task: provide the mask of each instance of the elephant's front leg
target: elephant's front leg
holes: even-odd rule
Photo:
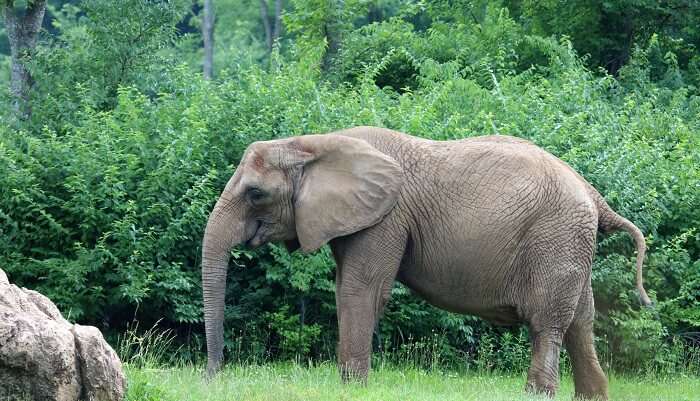
[[[373,330],[389,297],[406,244],[394,238],[388,245],[386,241],[394,236],[376,236],[376,230],[371,230],[331,244],[337,261],[336,286],[336,299],[339,329],[338,360],[342,381],[356,380],[366,383],[371,357]]]
[[[338,357],[339,368],[342,380],[346,382],[350,380],[358,380],[365,384],[370,366],[371,354],[371,348],[373,329],[376,323],[380,309],[375,307],[374,294],[375,290],[367,287],[354,289],[340,286],[337,297],[339,330]]]

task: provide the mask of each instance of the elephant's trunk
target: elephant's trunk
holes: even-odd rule
[[[205,327],[208,358],[207,373],[210,377],[216,373],[220,367],[223,357],[224,334],[223,330],[224,308],[227,269],[231,248],[243,241],[245,225],[239,208],[225,190],[217,203],[208,220],[204,235],[202,247],[202,278]]]

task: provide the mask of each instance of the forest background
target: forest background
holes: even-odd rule
[[[12,281],[47,295],[71,321],[98,326],[114,345],[127,333],[167,332],[174,351],[160,355],[200,363],[204,349],[200,269],[201,239],[208,214],[249,142],[305,133],[319,133],[356,125],[377,125],[440,141],[484,134],[514,135],[531,140],[569,163],[600,191],[612,207],[640,227],[648,239],[644,281],[656,307],[641,309],[634,287],[634,247],[626,233],[600,237],[592,277],[597,311],[596,344],[605,368],[623,372],[700,372],[700,2],[693,0],[554,1],[242,0],[205,0],[25,1],[1,0],[4,24],[0,36],[0,264]],[[232,252],[225,310],[226,354],[229,361],[333,360],[337,331],[334,296],[334,264],[327,249],[305,256],[270,244],[255,251],[237,249]],[[523,371],[529,363],[527,328],[499,328],[474,317],[453,314],[431,307],[398,283],[374,336],[376,356],[423,366],[466,367],[513,372]],[[144,344],[127,341],[121,351],[131,352]]]

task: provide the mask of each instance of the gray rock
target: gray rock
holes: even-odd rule
[[[53,302],[47,297],[35,291],[22,288],[22,290],[25,294],[30,304],[33,308],[33,310],[37,310],[44,314],[47,318],[58,321],[64,322],[70,324],[62,316],[60,312]]]
[[[18,287],[9,283],[4,272],[0,268],[0,400],[73,401],[81,400],[118,401],[123,400],[126,384],[120,361],[96,327],[73,325],[63,318],[57,308],[48,298],[37,292]]]
[[[33,316],[20,312],[19,313],[0,305],[0,399],[4,400],[8,399],[47,400],[73,401],[79,399],[81,388],[74,337],[66,324],[47,319],[37,319]]]
[[[80,362],[84,396],[89,400],[119,400],[124,397],[125,379],[122,372],[120,360],[114,350],[107,344],[99,330],[94,327],[75,324],[72,331],[76,341],[78,358]]]

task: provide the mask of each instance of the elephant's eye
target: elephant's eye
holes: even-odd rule
[[[249,200],[253,203],[254,203],[261,201],[264,197],[265,199],[265,193],[261,190],[258,188],[254,187],[247,189],[247,196]]]

